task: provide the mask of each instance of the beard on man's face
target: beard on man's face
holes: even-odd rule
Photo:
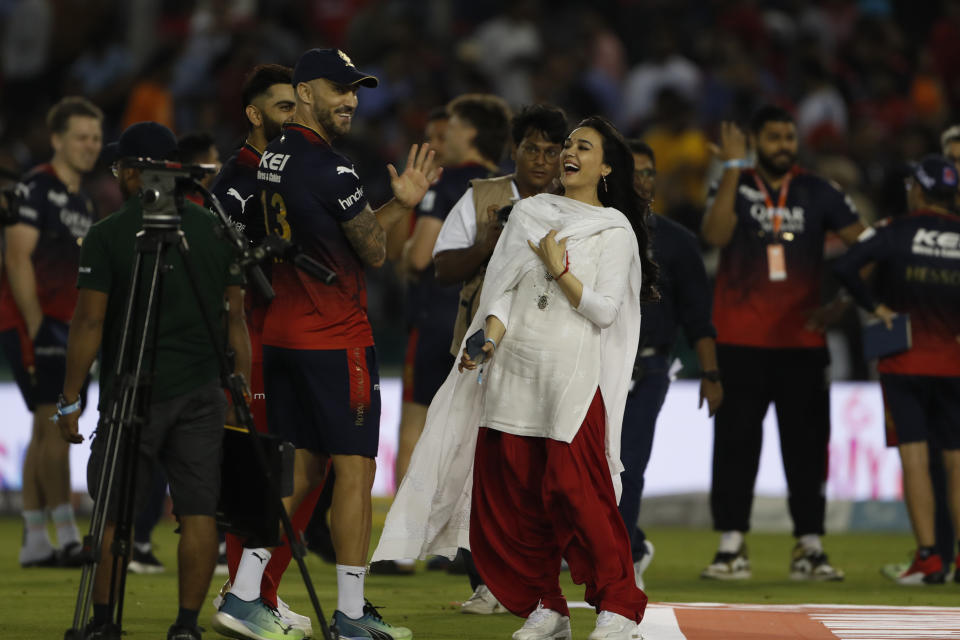
[[[274,121],[264,116],[264,134],[268,142],[275,139],[281,135],[283,122],[279,121]]]
[[[758,152],[757,157],[758,163],[768,172],[774,175],[781,175],[787,172],[796,163],[796,155],[788,151],[782,151],[770,156]]]
[[[350,107],[343,106],[332,109],[326,109],[322,110],[316,106],[314,109],[314,115],[324,131],[333,137],[339,137],[348,133],[350,129],[350,121],[344,122],[338,118],[338,114],[344,113],[353,114],[355,110]]]

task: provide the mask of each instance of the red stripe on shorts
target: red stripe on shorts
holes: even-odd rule
[[[402,376],[402,402],[413,402],[414,392],[414,368],[417,346],[419,338],[419,332],[417,328],[411,328],[409,334]]]
[[[366,347],[351,347],[346,350],[347,354],[350,395],[350,406],[355,426],[363,426],[366,419],[366,414],[370,407],[371,391],[370,376],[366,356]]]

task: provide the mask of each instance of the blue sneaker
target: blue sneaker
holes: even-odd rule
[[[363,614],[360,618],[354,619],[348,617],[337,609],[333,615],[332,624],[336,626],[340,640],[412,640],[413,636],[411,630],[403,627],[396,627],[384,621],[374,606],[366,602],[363,609]]]
[[[240,599],[231,593],[227,593],[217,613],[213,617],[211,623],[216,632],[228,637],[243,640],[301,640],[305,637],[303,631],[295,628],[284,621],[276,610],[266,605],[261,598],[249,602]]]

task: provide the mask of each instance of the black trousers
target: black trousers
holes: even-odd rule
[[[794,525],[794,536],[824,533],[825,497],[830,429],[829,404],[829,387],[826,368],[830,361],[826,349],[773,349],[718,345],[718,359],[723,378],[724,401],[715,418],[711,507],[715,530],[749,532],[751,511],[762,443],[762,422],[770,404],[774,403],[778,422],[782,456],[788,489],[788,506]]]

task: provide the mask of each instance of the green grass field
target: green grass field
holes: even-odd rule
[[[713,554],[716,536],[710,531],[660,528],[647,531],[656,548],[655,558],[646,575],[651,602],[825,603],[956,606],[960,601],[960,586],[951,584],[935,587],[898,587],[878,574],[881,563],[904,560],[914,545],[909,534],[849,534],[830,536],[825,541],[833,563],[847,571],[847,580],[842,583],[809,584],[789,582],[786,574],[793,540],[786,534],[750,534],[748,542],[755,578],[739,583],[702,582],[697,575]],[[373,576],[367,577],[367,594],[389,622],[411,627],[417,640],[499,640],[507,638],[522,622],[511,615],[467,616],[459,613],[457,603],[471,595],[466,577],[426,571],[421,567],[413,577]],[[0,637],[4,640],[47,638],[60,638],[71,623],[80,570],[39,569],[21,570],[17,561],[22,526],[18,518],[0,519]],[[155,533],[156,554],[169,570],[159,576],[129,576],[124,626],[130,639],[162,639],[177,610],[175,561],[177,538],[172,521],[163,521]],[[336,603],[334,568],[311,555],[307,563],[326,615],[331,615]],[[298,612],[308,614],[310,602],[294,565],[290,567],[280,595]],[[572,612],[573,637],[585,637],[594,626],[595,615],[581,608]],[[571,583],[568,574],[564,574],[564,592],[571,601],[583,599],[583,589]],[[388,503],[376,502],[374,538],[381,527]],[[201,625],[207,626],[212,610],[208,603],[201,613]],[[220,587],[216,576],[211,595]],[[211,630],[204,637],[218,637]]]

